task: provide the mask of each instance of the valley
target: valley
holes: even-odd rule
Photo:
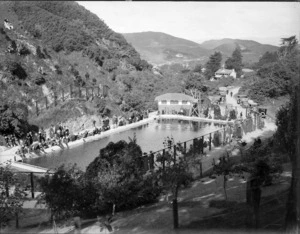
[[[299,195],[299,95],[300,57],[298,37],[294,36],[290,19],[298,8],[286,3],[270,4],[267,11],[259,11],[256,3],[234,4],[188,2],[183,6],[180,2],[164,3],[165,8],[152,2],[142,4],[134,2],[131,9],[123,2],[25,1],[2,1],[0,5],[0,233],[156,233],[245,233],[252,232],[293,233],[299,229],[297,208]],[[239,38],[272,37],[278,35],[279,47]],[[199,43],[183,38],[200,38],[209,36],[216,38]],[[292,13],[278,13],[287,9]]]

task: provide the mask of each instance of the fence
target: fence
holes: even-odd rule
[[[232,135],[237,137],[241,137],[242,132],[246,133],[254,131],[263,127],[263,121],[261,117],[258,113],[254,112],[253,111],[254,119],[251,118],[244,120],[240,123],[235,124],[231,124],[227,126],[223,125],[223,127],[190,140],[173,144],[170,141],[170,146],[164,148],[155,152],[145,153],[142,158],[142,162],[144,171],[153,170],[160,168],[164,171],[166,164],[170,162],[175,163],[181,157],[193,159],[191,163],[197,163],[200,168],[201,177],[202,175],[202,169],[205,170],[209,168],[202,168],[204,156],[213,149],[219,146],[224,146],[230,143],[232,139]],[[212,162],[210,162],[205,166],[209,165],[211,166]]]
[[[35,111],[37,116],[43,111],[56,106],[60,103],[63,103],[64,101],[77,98],[85,100],[89,100],[90,98],[94,98],[95,96],[100,97],[106,97],[108,94],[108,86],[104,85],[94,86],[90,86],[84,87],[69,85],[69,89],[68,90],[61,88],[63,89],[56,90],[40,99],[34,101],[35,105]]]

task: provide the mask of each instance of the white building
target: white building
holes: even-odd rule
[[[215,78],[217,78],[217,79],[225,77],[225,78],[228,77],[234,77],[232,78],[236,79],[236,73],[234,69],[228,69],[222,68],[215,72]]]

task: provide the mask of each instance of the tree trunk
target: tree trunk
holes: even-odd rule
[[[200,163],[200,178],[204,177],[203,176],[202,163],[201,161]]]
[[[296,203],[297,197],[297,192],[296,188],[297,184],[297,179],[295,176],[296,171],[294,170],[293,169],[291,181],[291,185],[289,191],[288,199],[287,200],[286,211],[285,224],[286,232],[289,233],[298,233],[296,232],[297,228],[297,201]]]
[[[223,180],[223,186],[225,198],[226,201],[227,199],[227,192],[226,188],[227,184],[227,177],[228,176],[224,175]]]
[[[18,212],[15,213],[16,223],[16,227],[18,230],[19,226],[19,221]]]
[[[174,229],[177,229],[179,226],[178,209],[177,196],[173,198],[173,219]]]

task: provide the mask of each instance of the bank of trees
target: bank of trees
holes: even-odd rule
[[[249,87],[248,86],[250,98],[261,103],[267,98],[275,98],[286,95],[292,93],[292,87],[299,83],[300,67],[299,63],[300,55],[298,47],[298,42],[297,37],[293,36],[288,38],[282,38],[282,44],[277,53],[265,53],[256,65],[258,80]]]

